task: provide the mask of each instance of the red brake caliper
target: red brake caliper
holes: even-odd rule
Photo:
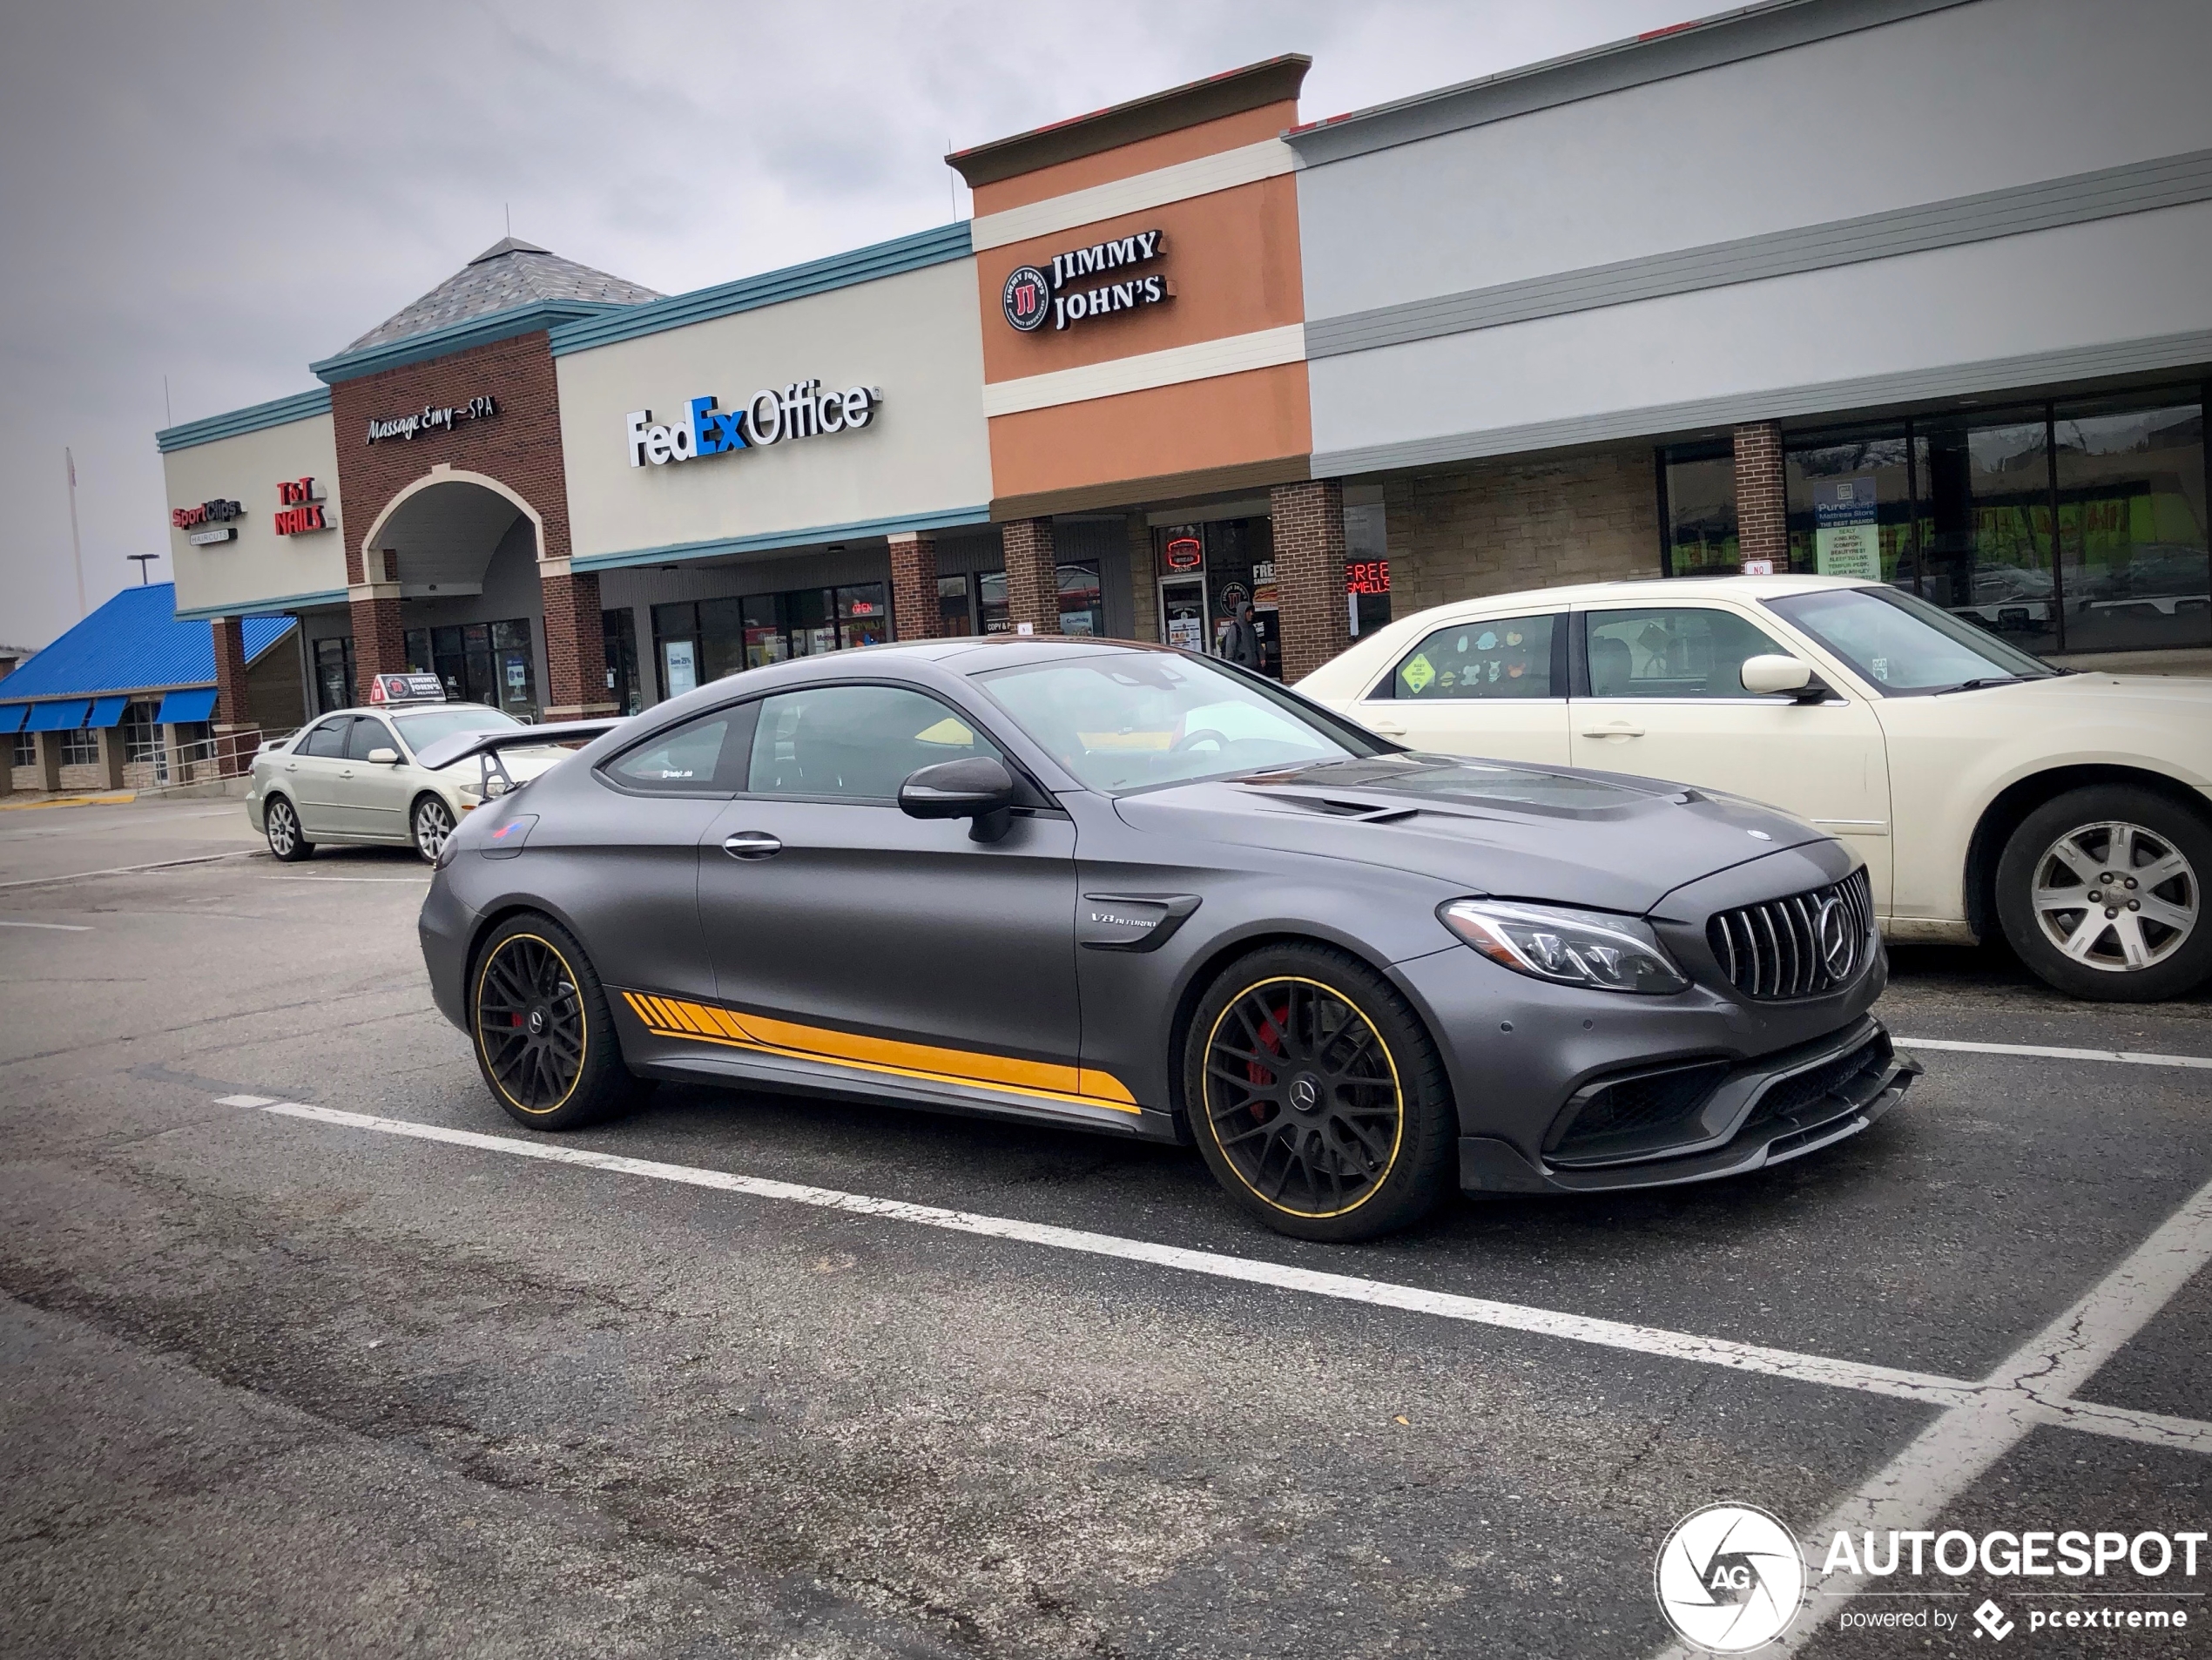
[[[1258,1036],[1259,1045],[1270,1053],[1279,1055],[1284,1052],[1282,1028],[1288,1022],[1288,1010],[1286,1003],[1283,1008],[1271,1011],[1269,1018],[1262,1022]],[[1272,1071],[1258,1061],[1248,1060],[1246,1065],[1248,1081],[1257,1088],[1271,1087],[1276,1080]],[[1264,1117],[1266,1103],[1255,1099],[1249,1110],[1256,1120]]]

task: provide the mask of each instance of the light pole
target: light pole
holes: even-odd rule
[[[148,585],[149,580],[147,567],[148,563],[158,559],[159,554],[138,554],[125,557],[129,559],[138,563],[140,570],[142,586]]]

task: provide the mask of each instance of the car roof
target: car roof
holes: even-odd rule
[[[1846,588],[1885,586],[1869,579],[1805,575],[1730,576],[1659,577],[1564,585],[1485,595],[1443,602],[1421,612],[1466,608],[1486,610],[1515,607],[1524,604],[1534,606],[1651,600],[1677,604],[1703,592],[1754,598]]]

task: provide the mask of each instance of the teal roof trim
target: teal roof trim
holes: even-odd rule
[[[577,571],[594,571],[639,565],[681,563],[745,553],[813,546],[826,542],[886,536],[897,532],[918,532],[989,523],[988,503],[867,521],[799,528],[788,530],[573,557],[570,567]]]
[[[258,430],[289,424],[330,412],[332,396],[327,385],[250,407],[158,430],[155,435],[158,452],[165,454]]]
[[[343,353],[310,364],[310,370],[327,383],[334,384],[604,314],[638,308],[579,300],[549,300],[509,307],[380,344]]]
[[[972,256],[971,221],[961,221],[813,261],[657,300],[624,307],[552,330],[551,352],[557,357]]]
[[[300,610],[349,603],[349,591],[343,588],[286,596],[257,598],[251,602],[257,611]],[[206,620],[226,616],[239,614],[239,603],[234,602],[226,605],[178,610],[173,613],[179,621]]]

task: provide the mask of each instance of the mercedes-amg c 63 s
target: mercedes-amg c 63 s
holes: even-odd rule
[[[522,1124],[563,1130],[629,1103],[641,1076],[834,1095],[1195,1144],[1229,1195],[1270,1225],[1305,1238],[1362,1238],[1413,1222],[1447,1192],[1577,1193],[1695,1181],[1753,1170],[1849,1137],[1895,1103],[1916,1071],[1869,1012],[1887,973],[1863,865],[1836,839],[1743,800],[1645,779],[1407,752],[1253,673],[1163,647],[1048,638],[939,640],[789,661],[725,678],[628,720],[455,736],[422,759],[494,770],[502,746],[591,737],[580,751],[469,813],[445,846],[420,921],[435,1000],[470,1038],[493,1096]]]

